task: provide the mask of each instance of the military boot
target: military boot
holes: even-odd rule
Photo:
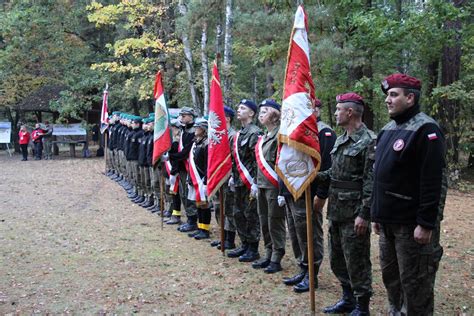
[[[246,252],[242,255],[239,257],[239,261],[242,262],[251,262],[259,259],[260,257],[259,253],[258,252],[258,242],[256,243],[250,243],[248,248]]]
[[[226,237],[224,243],[224,248],[225,250],[232,249],[236,248],[235,243],[235,237],[236,233],[232,231],[225,231]],[[221,246],[220,243],[217,247],[217,249],[221,250]]]
[[[239,257],[245,253],[249,247],[249,244],[245,242],[242,242],[241,246],[232,250],[227,253],[227,256],[231,258],[235,258]]]
[[[197,240],[207,239],[211,237],[210,236],[209,231],[202,229],[200,230],[199,230],[198,234],[193,237]]]
[[[350,316],[368,316],[370,315],[369,306],[370,300],[370,296],[363,296],[357,298],[357,301],[355,309],[351,312]]]
[[[154,201],[153,197],[148,197],[148,200],[142,204],[142,207],[147,208],[154,205]]]
[[[287,277],[283,278],[283,283],[288,286],[295,285],[301,282],[307,274],[308,268],[306,265],[301,264],[300,267],[301,268],[300,272],[295,275],[291,277]]]
[[[179,216],[175,216],[173,215],[170,220],[165,224],[170,225],[175,225],[180,224],[182,223],[180,218]]]
[[[294,292],[299,293],[308,292],[310,288],[310,282],[309,275],[309,271],[308,271],[302,281],[295,285],[293,289],[294,289]],[[314,280],[314,285],[315,289],[318,288],[318,281],[316,276]]]
[[[143,207],[144,205],[149,203],[149,197],[147,196],[145,196],[144,200],[142,202],[138,203],[138,205]]]
[[[325,308],[323,310],[324,313],[333,314],[337,314],[348,313],[352,312],[355,308],[356,304],[355,299],[353,295],[352,290],[350,287],[343,287],[343,297],[337,302],[333,305]]]
[[[264,258],[263,259],[256,261],[252,263],[252,268],[257,269],[263,269],[268,267],[271,261],[269,260],[271,259]]]
[[[283,270],[282,269],[281,264],[278,262],[270,262],[270,263],[264,270],[265,273],[270,274],[276,273]]]
[[[179,227],[178,228],[179,231],[182,232],[189,232],[194,231],[198,229],[197,224],[197,215],[192,215],[194,216],[188,216],[187,222]]]

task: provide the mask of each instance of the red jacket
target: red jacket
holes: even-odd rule
[[[24,132],[20,131],[19,134],[19,145],[28,144],[30,140],[30,133],[28,131]]]
[[[45,131],[40,128],[36,129],[35,128],[32,132],[31,137],[34,143],[38,143],[42,142],[43,135]]]

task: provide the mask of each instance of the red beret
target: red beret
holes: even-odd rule
[[[314,106],[320,108],[318,107],[322,107],[322,103],[321,100],[320,100],[317,98],[315,98],[314,101]]]
[[[383,80],[381,84],[382,91],[386,94],[389,89],[394,88],[405,88],[410,89],[421,90],[421,81],[418,79],[414,77],[409,76],[405,74],[397,73],[390,75]]]
[[[337,103],[342,103],[351,102],[359,104],[364,105],[364,101],[362,97],[356,93],[352,92],[348,92],[348,93],[337,95],[336,98]]]

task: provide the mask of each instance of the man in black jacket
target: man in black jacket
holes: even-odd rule
[[[422,82],[416,78],[401,74],[394,74],[387,77],[382,83],[382,90],[387,95],[385,102],[392,121],[385,126],[379,134],[376,149],[371,216],[374,231],[379,234],[380,260],[383,280],[387,291],[390,309],[389,313],[395,315],[402,313],[409,315],[432,315],[434,308],[433,293],[436,273],[443,251],[439,243],[440,231],[440,224],[447,188],[446,184],[445,139],[436,121],[420,111],[419,101]]]

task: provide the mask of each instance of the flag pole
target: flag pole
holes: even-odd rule
[[[105,174],[107,174],[107,165],[108,153],[107,151],[108,147],[107,142],[108,144],[108,127],[107,129],[104,133],[104,149],[105,167]]]
[[[161,228],[163,231],[164,223],[164,189],[163,180],[164,178],[160,171],[160,204],[161,222]]]
[[[225,209],[224,198],[224,194],[222,186],[219,189],[219,194],[220,208],[219,213],[220,211],[220,236],[221,244],[220,244],[222,255],[225,256],[225,230],[224,232],[225,223],[224,225],[225,219]]]
[[[309,292],[310,296],[311,310],[312,315],[316,314],[315,313],[315,295],[314,272],[315,274],[314,267],[314,259],[313,236],[312,212],[311,193],[311,189],[309,185],[305,190],[306,217],[307,225],[307,237],[308,257],[309,279],[310,290]]]

